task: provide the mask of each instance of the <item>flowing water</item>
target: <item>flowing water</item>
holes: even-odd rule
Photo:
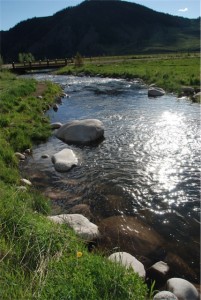
[[[75,119],[96,118],[103,122],[105,130],[105,139],[99,145],[80,147],[67,145],[52,136],[47,143],[39,145],[33,149],[33,155],[24,169],[28,173],[35,185],[42,189],[52,200],[54,213],[65,213],[70,208],[77,204],[84,203],[90,205],[96,221],[113,216],[139,216],[171,244],[177,254],[185,260],[191,268],[195,270],[199,278],[199,236],[200,220],[199,216],[200,204],[200,152],[200,111],[199,104],[194,104],[186,99],[178,99],[173,95],[167,95],[157,98],[147,98],[147,88],[138,82],[119,79],[92,77],[59,76],[39,74],[33,76],[39,80],[51,80],[62,85],[65,91],[70,97],[64,97],[56,113],[52,108],[47,112],[52,122],[59,122],[63,123]],[[56,173],[50,159],[42,159],[41,154],[47,154],[51,155],[66,147],[73,149],[79,159],[79,165],[66,173]]]

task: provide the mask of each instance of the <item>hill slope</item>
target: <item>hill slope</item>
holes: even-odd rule
[[[78,51],[83,55],[102,55],[127,54],[145,52],[156,52],[182,50],[199,50],[199,19],[193,20],[172,16],[157,12],[140,5],[123,1],[110,1],[85,1],[75,7],[67,8],[50,17],[36,18],[21,22],[8,31],[1,32],[2,42],[2,48],[1,53],[5,61],[16,59],[19,52],[30,52],[37,58],[52,58],[69,57],[73,55]]]

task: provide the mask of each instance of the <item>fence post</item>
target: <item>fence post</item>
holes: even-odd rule
[[[67,65],[67,58],[65,58],[65,65]]]
[[[47,67],[49,67],[49,59],[47,59]]]
[[[13,69],[15,69],[15,63],[13,61],[12,64]]]
[[[32,62],[30,60],[29,65],[30,70],[32,66]]]

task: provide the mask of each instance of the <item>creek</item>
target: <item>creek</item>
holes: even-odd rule
[[[196,281],[199,277],[199,264],[200,252],[199,243],[200,221],[199,213],[200,207],[200,113],[199,104],[193,103],[186,99],[179,99],[170,94],[156,98],[147,98],[147,87],[138,81],[95,77],[80,77],[37,74],[32,76],[38,80],[50,80],[60,84],[69,96],[62,99],[62,103],[56,113],[52,108],[47,113],[51,122],[59,122],[63,123],[75,119],[97,118],[103,122],[105,129],[105,139],[97,145],[80,147],[65,144],[52,135],[47,142],[34,147],[32,156],[23,167],[23,172],[27,173],[32,182],[50,198],[52,202],[53,214],[66,213],[73,206],[83,203],[89,205],[94,217],[95,224],[106,218],[117,216],[137,216],[161,235],[170,246],[170,250],[183,259],[196,274]],[[70,148],[75,152],[79,159],[79,165],[73,168],[68,173],[59,173],[55,171],[50,159],[40,158],[44,154],[52,155],[65,147]]]

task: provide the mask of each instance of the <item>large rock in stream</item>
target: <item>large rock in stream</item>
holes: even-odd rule
[[[115,216],[104,219],[98,224],[101,235],[101,246],[112,250],[114,247],[119,248],[123,251],[127,252],[134,256],[139,257],[143,264],[147,262],[142,259],[144,258],[151,257],[157,255],[157,251],[161,251],[163,246],[164,242],[158,233],[151,228],[135,217],[125,216]]]
[[[87,119],[83,120],[76,120],[69,122],[65,124],[60,128],[58,130],[55,135],[56,135],[56,137],[67,143],[74,144],[78,144],[85,145],[94,142],[103,138],[104,133],[104,129],[103,124],[100,120],[94,119]]]
[[[148,90],[148,96],[151,97],[156,97],[165,95],[165,91],[161,88],[153,86],[150,86]]]

